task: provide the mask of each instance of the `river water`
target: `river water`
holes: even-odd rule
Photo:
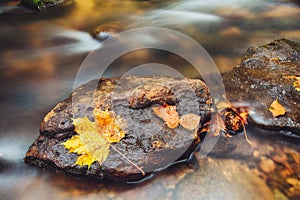
[[[191,169],[180,166],[176,169],[171,169],[148,183],[137,186],[119,185],[115,183],[88,183],[72,179],[62,174],[41,170],[27,166],[23,162],[23,158],[29,146],[38,135],[39,125],[43,117],[52,107],[65,98],[71,93],[77,71],[87,55],[96,48],[101,48],[101,39],[108,37],[114,37],[117,33],[134,28],[150,27],[163,27],[178,31],[187,35],[194,39],[202,45],[222,72],[226,72],[239,63],[243,54],[249,46],[267,43],[275,39],[285,37],[293,40],[300,41],[300,12],[299,1],[277,0],[255,0],[251,1],[241,0],[206,1],[198,0],[174,0],[164,1],[154,0],[150,1],[118,0],[109,1],[99,0],[74,0],[72,4],[65,7],[38,12],[18,6],[18,1],[12,0],[0,1],[0,90],[1,94],[0,103],[1,114],[0,129],[0,193],[1,199],[122,199],[182,199],[190,196],[196,199],[216,199],[221,197],[225,199],[266,199],[273,198],[271,190],[257,177],[253,178],[250,171],[242,174],[244,163],[237,164],[233,161],[228,161],[232,169],[222,166],[228,164],[223,160],[213,160],[209,158],[204,161],[206,167],[195,172]],[[139,52],[133,55],[126,55],[114,62],[114,70],[123,71],[129,67],[143,63],[153,62],[169,64],[186,72],[187,76],[193,77],[193,73],[189,73],[189,68],[184,68],[188,63],[167,53],[162,55],[158,52]],[[106,76],[116,76],[113,70],[107,72]],[[236,176],[246,176],[245,180],[231,178]],[[92,36],[100,32],[105,35],[98,35],[98,39]],[[261,189],[255,187],[256,183],[262,184]],[[166,56],[171,62],[166,63]]]

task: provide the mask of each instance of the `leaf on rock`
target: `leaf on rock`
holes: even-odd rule
[[[300,77],[291,75],[292,76],[284,76],[285,79],[293,80],[294,82],[293,83],[293,87],[294,87],[296,91],[300,92]]]
[[[95,122],[90,121],[87,117],[72,119],[75,127],[74,131],[79,135],[75,135],[71,138],[62,144],[68,149],[70,153],[74,153],[79,154],[75,163],[81,166],[86,165],[90,168],[91,164],[97,161],[102,164],[108,156],[109,152],[110,143],[119,142],[125,135],[125,131],[123,131],[119,125],[119,121],[113,112],[99,110],[94,110],[94,114]]]
[[[295,80],[293,85],[296,90],[296,91],[300,92],[300,77],[296,77],[296,80]]]
[[[268,109],[272,114],[275,117],[280,116],[285,114],[286,112],[285,108],[279,103],[277,99],[275,100],[274,100],[270,106],[270,108]]]
[[[156,115],[165,121],[166,125],[170,128],[174,129],[175,128],[179,125],[179,120],[180,122],[179,116],[176,110],[176,106],[171,106],[167,104],[162,105],[164,106],[154,107],[152,109]]]
[[[173,129],[177,127],[179,124],[185,128],[191,130],[193,130],[197,128],[200,122],[201,117],[194,114],[189,114],[183,115],[180,119],[178,113],[176,110],[176,106],[171,106],[167,104],[164,104],[164,105],[157,107],[153,107],[152,109],[157,116],[164,120],[166,124],[168,127]]]
[[[180,125],[187,129],[192,130],[196,129],[198,126],[200,122],[201,117],[194,114],[185,114],[187,115],[183,115],[180,119]]]
[[[107,109],[106,111],[96,112],[94,114],[95,119],[97,127],[97,128],[101,133],[107,140],[110,143],[119,142],[125,135],[125,131],[122,131],[122,126],[124,129],[125,125],[125,122],[121,119],[118,118],[113,112],[109,112]]]
[[[208,135],[213,136],[219,136],[222,131],[226,129],[225,124],[222,118],[219,113],[212,113],[211,118],[212,119],[204,124],[204,128],[201,131],[201,133],[206,132]]]

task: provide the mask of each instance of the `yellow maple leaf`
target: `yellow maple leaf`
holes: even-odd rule
[[[271,103],[271,104],[269,109],[268,109],[272,114],[275,117],[280,116],[285,114],[286,112],[285,108],[279,103],[277,99],[275,100]]]
[[[96,161],[102,164],[108,156],[109,152],[110,143],[119,142],[125,135],[125,131],[122,131],[120,126],[119,126],[117,118],[113,112],[99,110],[94,110],[94,114],[95,122],[90,121],[87,117],[73,119],[73,123],[75,127],[74,131],[78,134],[73,136],[68,140],[62,144],[68,149],[70,153],[74,153],[78,154],[75,164],[82,166],[87,165],[89,169],[91,165]]]

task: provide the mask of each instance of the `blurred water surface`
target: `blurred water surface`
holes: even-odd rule
[[[148,199],[173,198],[182,199],[189,195],[187,185],[192,183],[199,184],[199,188],[194,187],[191,195],[196,198],[195,194],[199,194],[200,199],[201,190],[207,192],[206,199],[215,199],[219,197],[218,192],[227,192],[223,199],[252,199],[263,194],[245,196],[251,194],[253,188],[239,188],[236,183],[248,185],[240,180],[235,183],[228,180],[224,182],[221,164],[208,162],[209,170],[197,172],[195,176],[191,175],[178,186],[183,189],[181,194],[179,189],[174,193],[172,186],[161,185],[161,179],[156,179],[149,185],[116,187],[98,183],[89,188],[82,183],[64,176],[41,171],[23,164],[23,158],[28,147],[38,135],[39,125],[43,116],[56,104],[68,96],[71,91],[76,73],[86,55],[95,48],[101,48],[101,42],[92,36],[100,32],[106,37],[106,32],[110,36],[125,30],[149,26],[156,26],[168,28],[179,31],[190,36],[200,43],[206,49],[222,72],[228,71],[239,62],[243,54],[249,46],[263,44],[282,37],[300,41],[300,8],[296,1],[264,0],[227,0],[219,1],[185,0],[153,1],[115,0],[108,1],[100,0],[74,0],[72,6],[38,12],[20,7],[17,1],[0,1],[0,107],[1,111],[0,132],[0,158],[6,162],[9,167],[0,172],[0,193],[1,199],[67,199],[71,198],[84,199],[110,199],[119,198]],[[165,56],[157,52],[139,52],[134,55],[126,55],[114,63],[114,69],[121,70],[131,65],[143,64],[153,60],[159,63],[166,63]],[[166,64],[189,71],[185,66],[189,64],[168,54],[169,62]],[[179,181],[180,173],[175,176],[174,181],[168,173],[161,177],[175,184]],[[211,173],[217,186],[215,191],[209,188],[213,187],[209,181]],[[114,72],[108,72],[107,76],[114,76]],[[203,182],[198,180],[204,175]],[[229,175],[238,176],[237,172]],[[236,188],[229,192],[229,188]],[[239,169],[244,166],[235,166]],[[269,192],[265,192],[266,198]],[[68,187],[70,181],[72,186]]]

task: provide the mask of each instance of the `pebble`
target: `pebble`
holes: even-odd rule
[[[281,190],[275,189],[273,193],[274,193],[274,199],[277,200],[288,200],[288,197],[284,196],[286,195],[280,191]]]
[[[279,172],[280,176],[284,178],[286,178],[291,175],[291,174],[290,170],[285,169],[280,171]]]
[[[292,198],[295,199],[297,198],[298,200],[300,197],[300,187],[299,186],[295,186],[288,189],[290,190],[287,191],[287,195]]]
[[[243,32],[237,27],[234,26],[230,27],[226,29],[221,31],[220,34],[222,36],[238,36],[242,34]]]
[[[280,154],[282,155],[276,155],[272,156],[272,160],[275,162],[280,163],[282,164],[287,162],[287,156],[284,154]]]
[[[261,157],[261,162],[259,163],[259,167],[262,172],[264,172],[265,179],[270,187],[273,189],[274,199],[277,200],[296,199],[300,199],[300,164],[299,166],[300,158],[299,153],[295,151],[288,148],[281,149],[275,148],[273,154],[270,159],[266,157]]]
[[[292,164],[291,166],[296,176],[300,179],[300,168],[299,164]]]
[[[284,5],[280,5],[282,6],[277,6],[272,9],[269,11],[263,13],[262,16],[263,17],[274,18],[278,18],[291,17],[300,15],[300,11],[299,7],[290,6]]]
[[[253,156],[254,158],[258,158],[260,154],[259,151],[255,150],[254,152],[253,150]]]
[[[290,155],[293,157],[294,161],[296,164],[300,164],[300,159],[299,154],[293,153]]]
[[[276,166],[275,167],[275,163],[270,159],[265,159],[261,161],[259,165],[259,167],[264,173],[268,174],[274,171]]]
[[[287,178],[286,181],[287,183],[293,186],[297,186],[300,187],[300,181],[298,179],[294,178]]]
[[[254,13],[251,12],[251,11],[241,7],[237,6],[229,5],[231,6],[224,6],[219,8],[215,11],[215,15],[216,14],[220,16],[228,18],[241,19],[252,19],[256,17]]]

